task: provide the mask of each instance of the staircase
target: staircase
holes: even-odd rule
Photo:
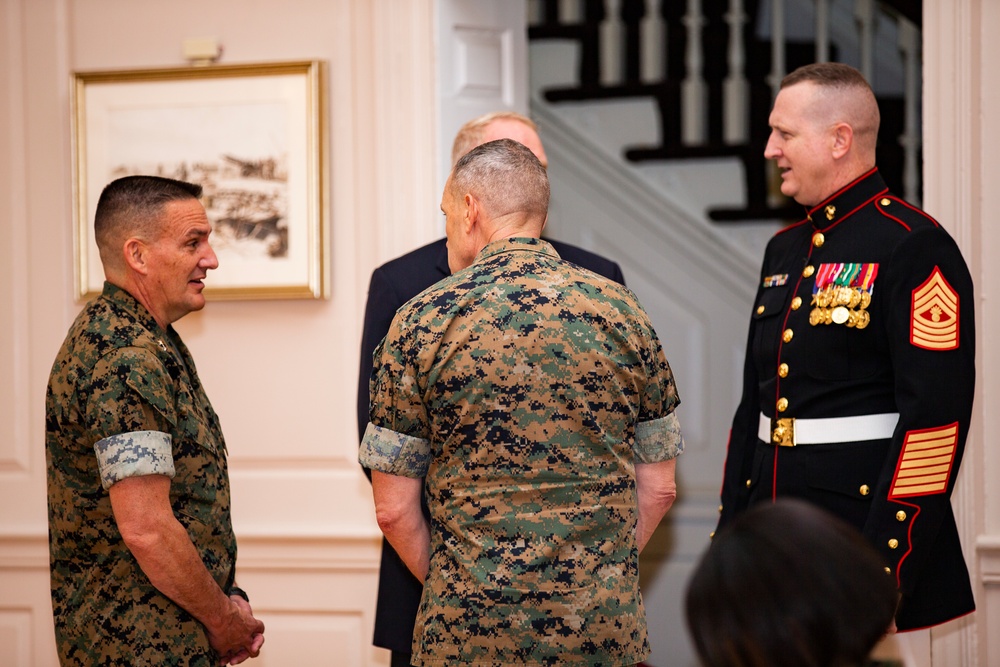
[[[823,56],[857,65],[871,80],[884,115],[878,159],[891,188],[913,201],[919,202],[919,35],[902,12],[854,0],[535,0],[529,3],[529,65],[532,91],[531,116],[538,122],[549,159],[552,194],[548,229],[553,237],[593,250],[620,261],[628,284],[649,313],[676,378],[682,403],[678,410],[687,448],[678,466],[678,499],[640,558],[640,582],[650,630],[650,667],[696,667],[698,662],[685,630],[682,602],[687,581],[717,522],[720,482],[730,422],[738,401],[747,330],[765,244],[787,219],[802,217],[802,208],[786,201],[772,182],[763,154],[775,81],[792,68]]]
[[[822,60],[841,60],[859,67],[873,85],[883,118],[876,159],[891,190],[918,204],[920,200],[919,84],[920,0],[656,0],[537,0],[530,4],[529,40],[563,40],[577,45],[579,57],[576,81],[543,91],[544,99],[551,103],[637,99],[651,100],[657,110],[659,142],[626,147],[621,158],[630,164],[661,161],[686,161],[705,158],[735,158],[742,164],[745,200],[741,206],[710,206],[706,213],[713,222],[733,222],[768,219],[799,220],[802,208],[781,195],[773,165],[762,157],[769,133],[767,118],[782,75],[798,66]]]

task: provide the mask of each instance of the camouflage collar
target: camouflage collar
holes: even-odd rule
[[[124,289],[105,280],[101,297],[111,302],[116,306],[125,310],[146,329],[152,332],[157,332],[161,335],[167,332],[161,328],[152,315],[137,299]]]
[[[490,243],[481,250],[475,258],[474,263],[481,262],[488,258],[505,252],[516,251],[526,251],[548,255],[555,258],[559,257],[558,253],[553,246],[543,239],[528,237],[511,237]]]

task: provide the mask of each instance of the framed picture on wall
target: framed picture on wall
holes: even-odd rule
[[[103,186],[119,177],[137,174],[158,175],[203,185],[202,200],[213,228],[211,243],[219,259],[219,268],[209,273],[204,294],[210,299],[325,298],[328,292],[329,258],[323,120],[324,116],[323,63],[317,60],[243,65],[81,72],[74,73],[72,95],[76,279],[77,298],[85,299],[101,292],[104,274],[93,232],[94,213]]]

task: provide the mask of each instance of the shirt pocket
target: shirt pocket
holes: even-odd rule
[[[786,305],[791,287],[785,286],[765,288],[761,291],[755,304],[752,316],[753,339],[752,344],[752,352],[755,359],[771,368],[773,359],[777,357],[777,348],[780,341],[780,336]]]
[[[889,439],[824,445],[808,445],[809,449],[802,461],[811,499],[859,528],[864,526],[879,480],[879,476],[884,465],[888,449]]]

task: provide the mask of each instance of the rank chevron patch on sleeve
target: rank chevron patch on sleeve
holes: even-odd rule
[[[938,267],[935,267],[931,274],[924,283],[912,292],[911,321],[911,342],[914,346],[933,351],[943,351],[957,349],[959,345],[959,295],[946,280]]]
[[[902,450],[889,494],[889,498],[895,498],[928,495],[946,492],[957,449],[958,437],[958,421],[950,425],[931,429],[908,431],[905,437]]]

